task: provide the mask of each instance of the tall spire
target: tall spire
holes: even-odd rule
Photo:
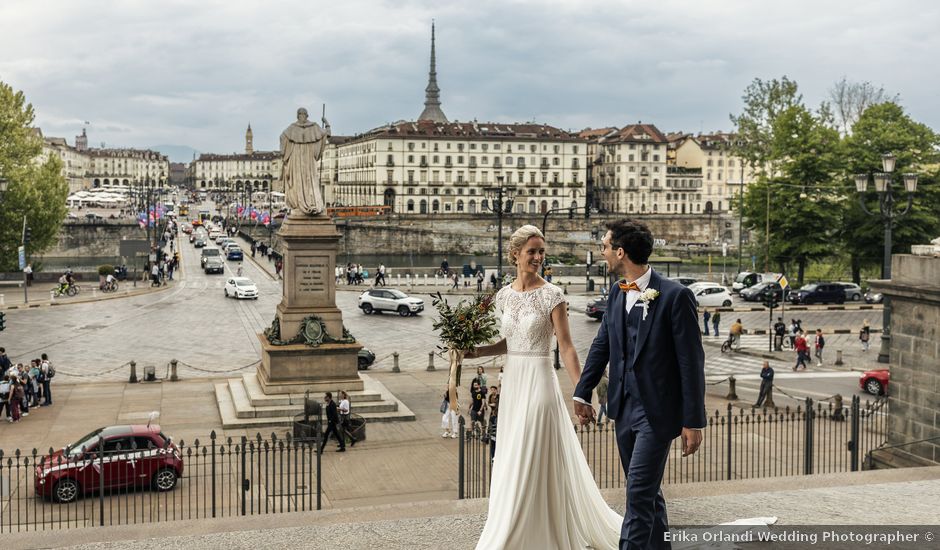
[[[437,83],[435,43],[435,25],[432,19],[432,33],[430,62],[429,79],[426,89],[426,94],[425,107],[418,119],[444,123],[449,122],[440,107],[440,89]]]
[[[246,154],[251,155],[253,154],[253,134],[249,121],[248,127],[246,133],[246,146],[245,150]]]

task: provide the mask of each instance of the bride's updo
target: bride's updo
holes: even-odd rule
[[[540,229],[532,225],[524,225],[519,228],[510,236],[509,243],[508,260],[511,265],[516,265],[514,254],[519,253],[530,238],[537,237],[544,239],[544,236]]]

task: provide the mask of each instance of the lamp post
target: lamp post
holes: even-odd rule
[[[503,187],[503,176],[497,176],[497,186],[494,188],[488,188],[484,190],[484,195],[490,200],[486,208],[492,212],[496,213],[498,222],[497,265],[497,270],[498,284],[501,285],[503,274],[502,270],[503,262],[502,224],[503,214],[507,214],[511,213],[515,195],[515,187]]]
[[[906,204],[902,211],[897,211],[895,205],[897,201],[893,193],[893,175],[896,164],[896,156],[890,153],[882,155],[882,164],[883,172],[873,173],[875,191],[878,195],[879,208],[874,212],[868,208],[865,200],[869,181],[869,173],[855,175],[856,189],[859,195],[859,201],[862,208],[865,213],[872,216],[880,217],[884,227],[884,253],[881,278],[886,280],[891,278],[892,230],[898,219],[909,213],[917,187],[918,179],[917,174],[909,173],[903,174],[902,178],[907,197]],[[878,357],[880,363],[889,363],[890,323],[891,309],[889,299],[885,296],[883,308],[883,324],[881,346]]]

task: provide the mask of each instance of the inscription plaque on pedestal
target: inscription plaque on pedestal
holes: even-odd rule
[[[294,261],[294,268],[297,279],[298,298],[312,298],[316,295],[326,294],[328,291],[328,281],[326,277],[326,273],[330,260],[328,256],[300,256],[292,258]]]

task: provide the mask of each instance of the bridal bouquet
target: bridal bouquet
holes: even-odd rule
[[[458,411],[456,389],[460,384],[462,361],[466,352],[481,344],[488,342],[497,335],[494,294],[478,295],[471,301],[462,301],[452,307],[439,291],[436,295],[432,295],[432,303],[440,315],[433,323],[433,329],[438,331],[443,345],[438,347],[449,354],[450,363],[449,389],[451,410]]]

